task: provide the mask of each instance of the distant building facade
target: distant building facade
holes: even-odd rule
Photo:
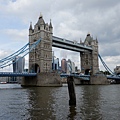
[[[17,72],[21,73],[24,72],[25,60],[26,59],[19,56],[17,56],[13,61],[13,72]]]
[[[62,72],[67,72],[67,63],[66,59],[62,59],[61,62],[61,68]]]
[[[69,59],[68,58],[67,65],[67,71],[68,75],[70,73],[75,73],[75,63],[73,62]]]
[[[71,73],[75,73],[75,63],[73,62],[69,59],[66,61],[66,59],[62,59],[61,62],[61,68],[62,72],[64,72],[68,74]]]
[[[52,62],[52,70],[58,70],[59,68],[59,58],[55,58],[53,55],[52,59],[53,57]]]

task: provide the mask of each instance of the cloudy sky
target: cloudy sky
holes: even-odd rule
[[[119,49],[120,43],[120,1],[118,0],[63,0],[65,1],[59,0],[0,0],[0,55],[0,59],[7,55],[8,55],[14,52],[23,46],[28,42],[28,31],[30,23],[31,21],[33,25],[36,24],[36,23],[41,12],[46,23],[49,23],[50,19],[52,20],[53,30],[53,35],[71,40],[75,40],[79,42],[80,40],[84,41],[88,32],[92,35],[95,40],[97,36],[97,38],[99,43],[99,53],[110,68],[112,70],[117,66],[115,65],[120,65],[120,47]],[[55,56],[60,58],[60,59],[64,58],[69,59],[69,58],[73,61],[79,66],[79,60],[80,62],[79,53],[74,52],[62,50],[63,49],[52,48],[55,52]],[[104,70],[101,64],[100,62],[100,70]]]

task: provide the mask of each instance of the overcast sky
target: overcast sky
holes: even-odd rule
[[[0,59],[7,55],[12,53],[13,52],[14,52],[23,46],[28,42],[28,31],[30,23],[31,21],[33,25],[36,24],[36,23],[41,12],[46,23],[49,23],[50,19],[52,20],[53,30],[53,35],[56,36],[63,38],[80,42],[80,38],[83,42],[84,41],[88,32],[92,35],[95,40],[97,36],[97,38],[99,43],[99,53],[110,68],[112,70],[118,65],[120,65],[120,47],[119,49],[120,43],[120,1],[118,0],[63,0],[65,1],[59,0],[0,0],[0,45],[1,43],[0,50]],[[59,49],[55,48],[52,49],[55,51],[55,56],[60,58],[60,59],[64,58],[69,59],[69,58],[73,61],[79,66],[79,64],[78,64],[80,60],[79,55],[79,53],[72,52]],[[104,70],[101,64],[100,62],[100,70]]]

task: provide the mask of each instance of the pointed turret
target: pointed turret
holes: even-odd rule
[[[98,43],[97,36],[96,38],[96,43]]]
[[[32,27],[32,22],[30,22],[30,25],[29,30],[33,30]]]
[[[53,29],[51,21],[51,18],[50,20],[49,29],[52,34]]]
[[[49,28],[54,28],[52,26],[51,19],[50,20]]]
[[[30,22],[29,33],[30,36],[33,32],[34,31],[32,27],[32,22]]]

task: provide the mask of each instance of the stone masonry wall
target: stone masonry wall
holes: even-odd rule
[[[109,84],[109,83],[106,76],[102,75],[91,75],[90,78],[90,84],[97,85],[104,85],[102,84],[106,85],[104,84]]]
[[[45,73],[40,73],[35,77],[24,77],[24,79],[22,81],[21,85],[24,86],[62,86],[60,75],[56,73],[47,73],[43,72]]]

